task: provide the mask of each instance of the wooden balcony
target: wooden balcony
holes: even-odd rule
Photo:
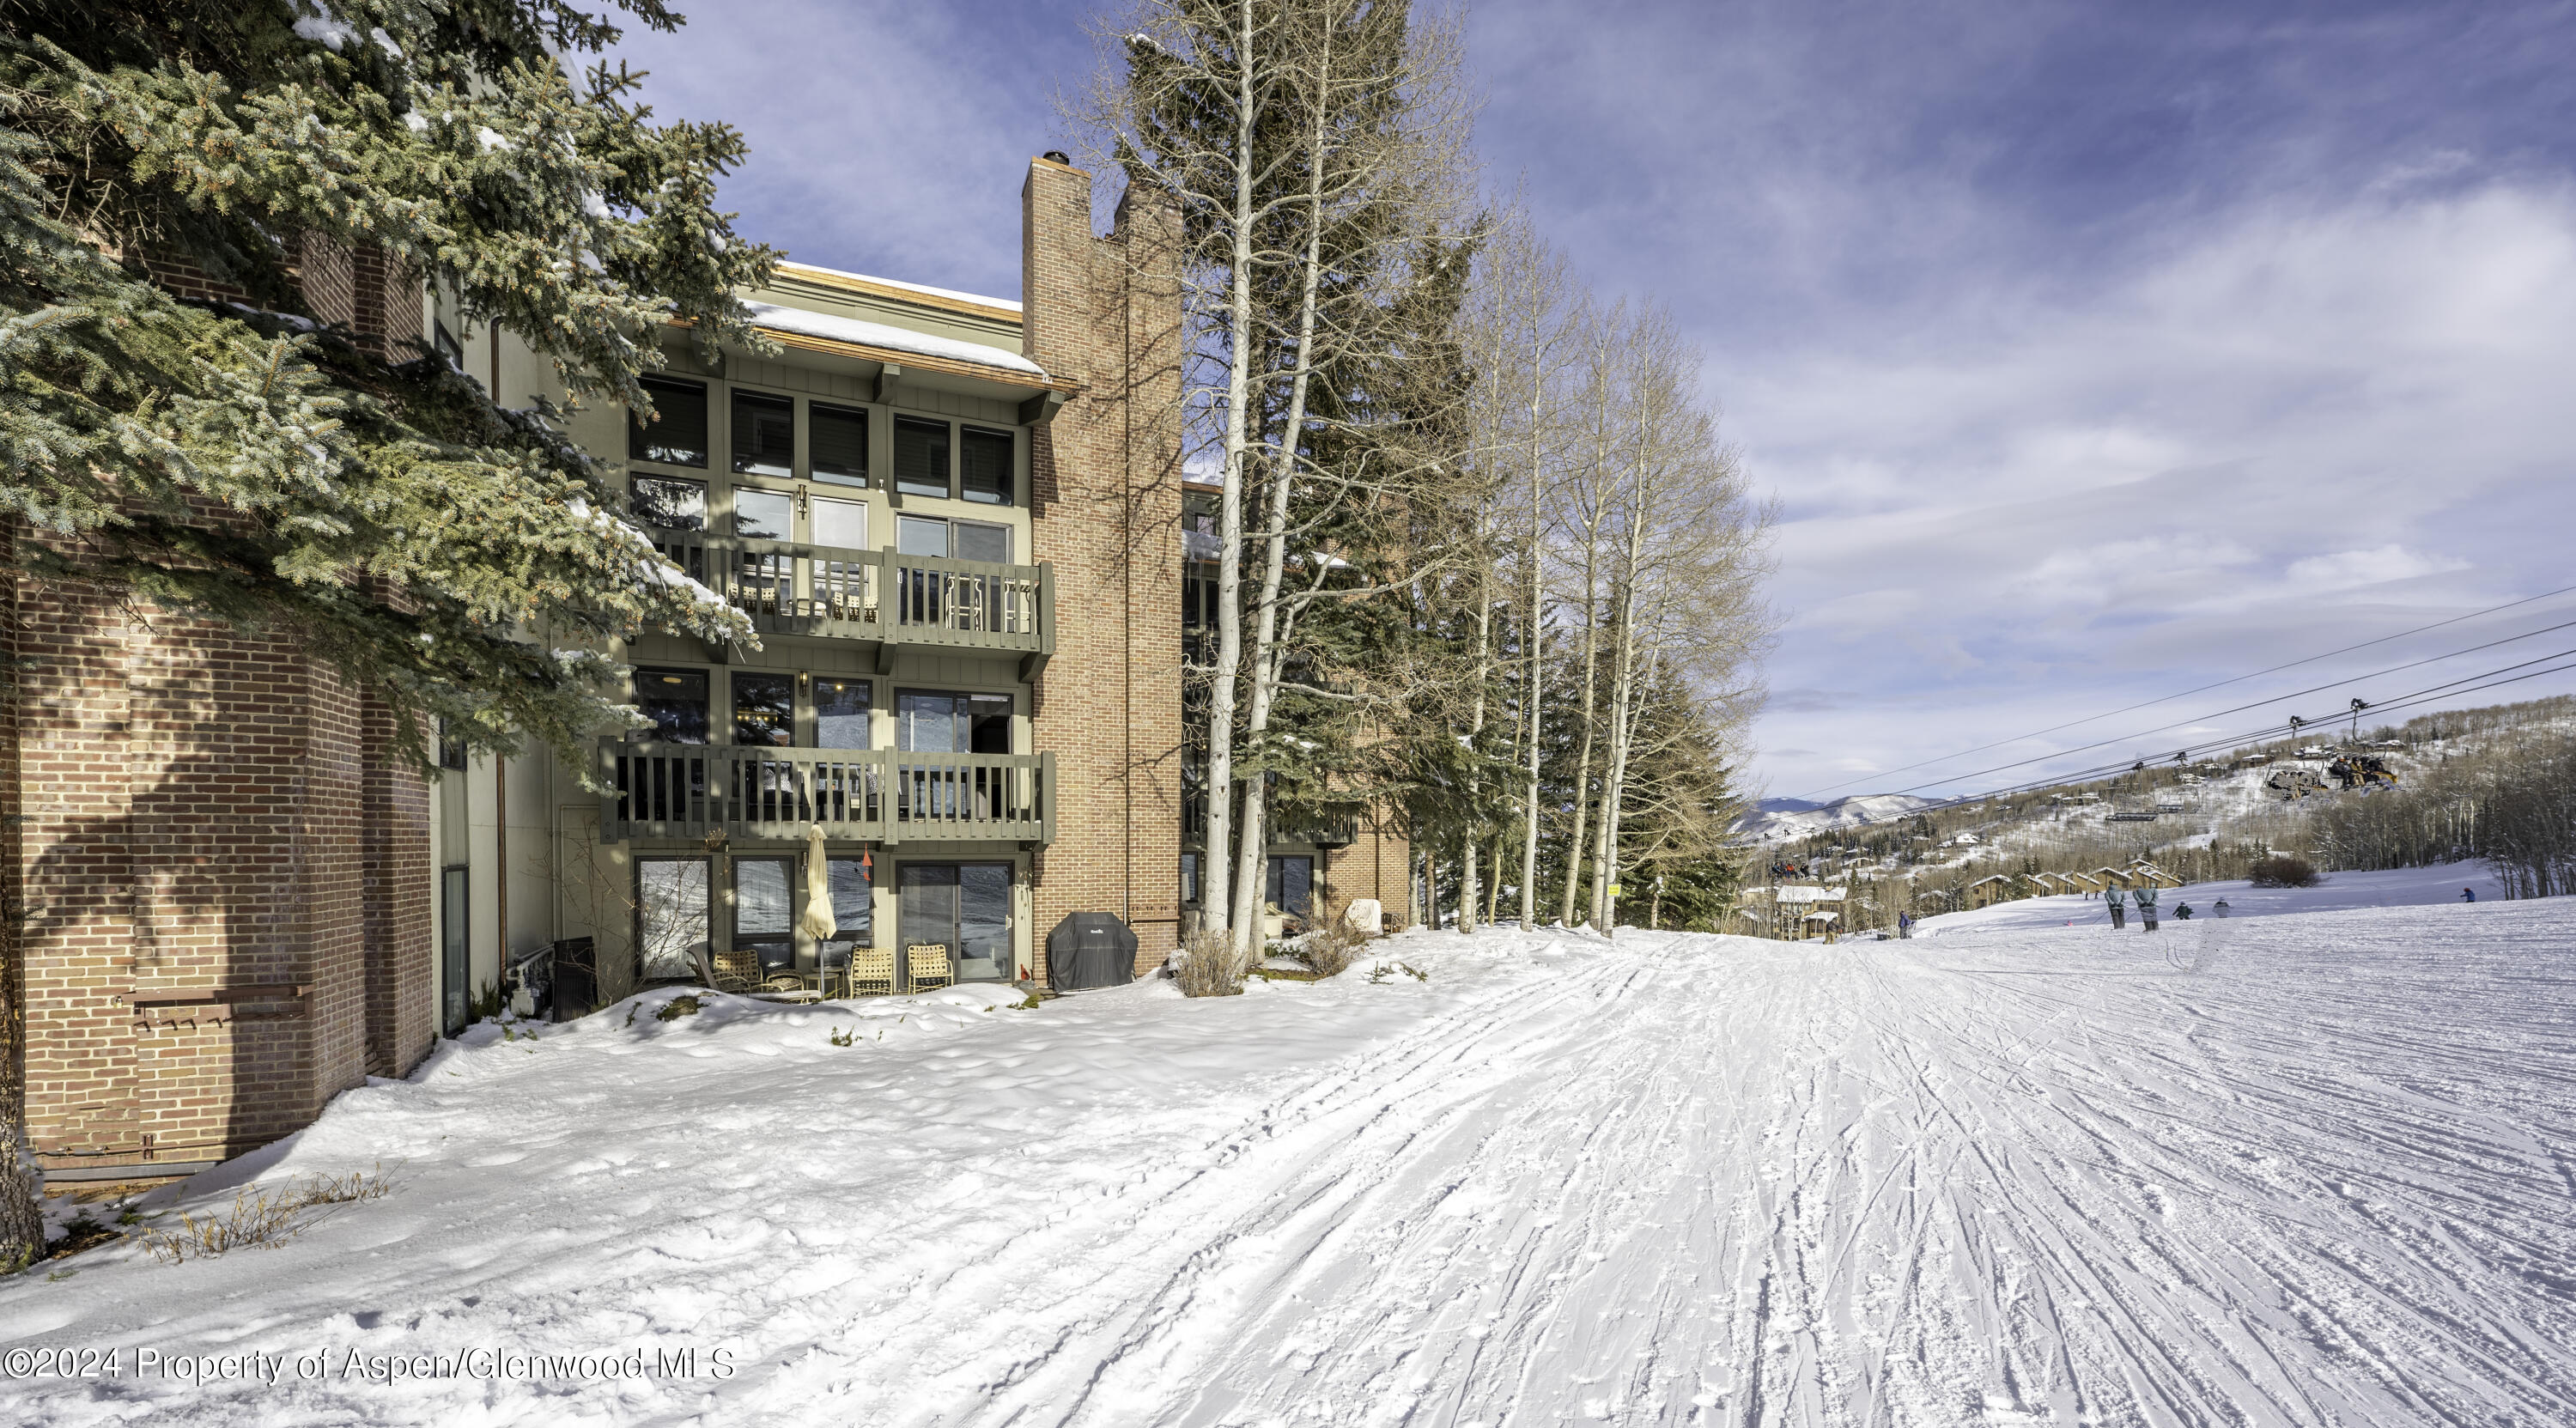
[[[750,617],[761,633],[827,637],[877,642],[879,673],[891,672],[894,650],[905,645],[1020,656],[1025,680],[1052,654],[1054,641],[1052,568],[1046,564],[1026,566],[897,554],[893,549],[863,550],[724,536],[694,531],[655,531],[655,549]]]
[[[610,742],[602,742],[602,775],[613,791],[602,796],[600,837],[607,842],[646,839],[703,840],[714,834],[751,841],[798,841],[817,823],[831,840],[863,840],[888,845],[921,841],[1006,841],[1052,843],[1055,778],[1053,755],[961,754]]]

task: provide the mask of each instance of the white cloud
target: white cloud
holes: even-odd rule
[[[2008,283],[1956,293],[1956,321],[1904,316],[1882,333],[1851,313],[1827,340],[1788,356],[1712,348],[1711,376],[1753,470],[1785,496],[1780,599],[1800,614],[1773,667],[1779,683],[1810,686],[1851,668],[1879,673],[1832,709],[1765,721],[1761,743],[1887,748],[1885,768],[2149,691],[2203,682],[2565,583],[2558,532],[2576,522],[2564,374],[2576,370],[2576,194],[2563,184],[2497,183],[2450,194],[2381,189],[2335,204],[2262,205],[2175,242],[2160,260],[2080,294],[2042,294]],[[1803,792],[1842,761],[1775,756],[1767,771],[1780,791]]]

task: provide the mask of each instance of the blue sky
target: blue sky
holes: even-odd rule
[[[1494,188],[1523,183],[1537,221],[1597,289],[1664,302],[1706,354],[1706,386],[1757,482],[1783,503],[1775,600],[1788,614],[1753,768],[1773,795],[1885,791],[2134,730],[2140,754],[2193,738],[2149,726],[2576,617],[2574,595],[1921,772],[1882,774],[1949,752],[2576,582],[2576,430],[2576,85],[2576,4],[2027,3],[1487,4],[1467,13],[1468,59],[1484,96],[1477,141]],[[726,190],[746,229],[808,261],[1016,297],[1019,173],[1031,152],[1065,143],[1053,98],[1089,82],[1093,4],[1000,0],[944,5],[771,1],[700,12],[681,35],[629,40],[666,113],[725,118],[748,132],[755,158]],[[2576,645],[2570,631],[2280,706],[2310,716]],[[2576,691],[2563,674],[2463,702]],[[2263,721],[2259,711],[2192,726],[2202,736]]]

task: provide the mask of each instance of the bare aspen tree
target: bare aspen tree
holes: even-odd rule
[[[1569,926],[1574,922],[1591,802],[1592,763],[1598,741],[1601,546],[1604,528],[1613,513],[1625,471],[1621,422],[1624,343],[1629,326],[1624,304],[1587,325],[1582,337],[1585,373],[1578,401],[1583,419],[1574,468],[1563,487],[1566,532],[1578,555],[1570,552],[1564,563],[1574,583],[1564,605],[1580,623],[1580,659],[1574,679],[1578,687],[1577,750],[1571,781],[1572,822],[1565,843],[1559,922]]]
[[[1116,38],[1125,55],[1126,73],[1103,79],[1077,119],[1105,138],[1105,156],[1125,168],[1130,183],[1156,185],[1182,212],[1184,305],[1191,319],[1192,366],[1185,382],[1193,429],[1215,448],[1221,487],[1217,538],[1216,649],[1208,665],[1191,673],[1208,681],[1205,842],[1201,860],[1203,922],[1222,931],[1228,918],[1235,717],[1242,657],[1241,601],[1244,501],[1256,382],[1252,363],[1258,231],[1281,204],[1272,181],[1286,157],[1256,144],[1256,135],[1288,76],[1282,17],[1273,0],[1159,0],[1143,7]]]

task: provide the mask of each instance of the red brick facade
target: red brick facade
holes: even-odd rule
[[[386,757],[392,718],[287,638],[246,636],[222,624],[136,606],[109,591],[13,575],[0,592],[0,632],[15,674],[0,701],[0,778],[9,817],[0,891],[15,918],[14,972],[22,985],[24,1095],[28,1134],[49,1174],[148,1177],[229,1157],[307,1125],[336,1092],[416,1065],[433,1041],[426,785]],[[335,244],[308,241],[301,257],[309,305],[328,322],[373,317],[377,339],[418,336],[417,293],[406,307],[380,254],[363,263]],[[239,300],[200,274],[155,263],[155,275],[183,296]]]
[[[1055,843],[1037,854],[1032,904],[1038,943],[1070,912],[1103,911],[1121,916],[1139,936],[1139,970],[1160,964],[1178,943],[1181,808],[1180,527],[1181,300],[1177,264],[1177,216],[1162,208],[1124,207],[1109,238],[1094,237],[1089,174],[1043,158],[1032,161],[1024,194],[1024,345],[1032,361],[1083,387],[1035,437],[1033,459],[1035,555],[1056,568],[1057,651],[1032,688],[1034,747],[1057,755],[1059,796]]]

